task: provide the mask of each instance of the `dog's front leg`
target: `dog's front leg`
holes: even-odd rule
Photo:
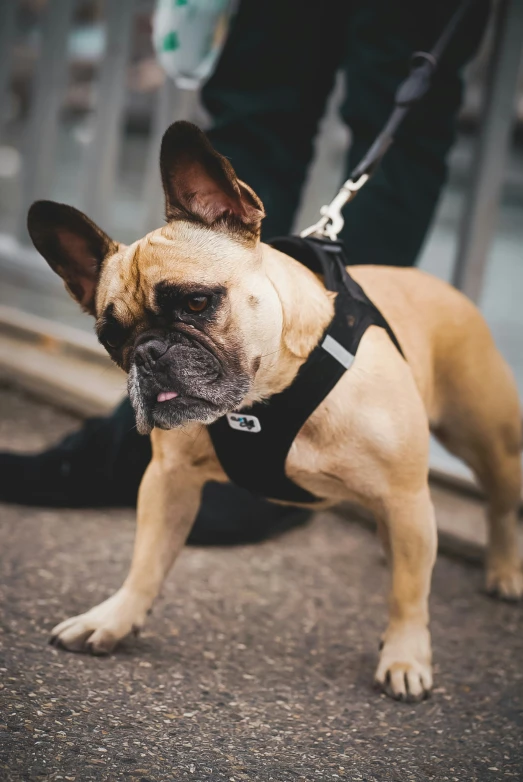
[[[132,632],[137,633],[142,626],[169,570],[185,541],[197,512],[203,483],[201,472],[193,468],[181,465],[166,464],[161,458],[154,458],[144,476],[139,492],[137,518],[137,529],[133,557],[130,571],[122,587],[111,597],[89,611],[64,621],[52,630],[52,640],[59,646],[74,651],[86,651],[96,654],[108,654],[118,642]]]
[[[416,493],[394,494],[389,500],[380,520],[386,527],[389,539],[392,571],[389,624],[384,634],[380,659],[376,674],[376,680],[390,695],[401,700],[420,700],[427,695],[432,686],[430,633],[428,627],[428,601],[432,570],[436,555],[436,528],[433,508],[428,486]]]

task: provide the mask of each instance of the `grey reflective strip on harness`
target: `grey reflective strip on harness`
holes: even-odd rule
[[[348,351],[337,341],[329,335],[327,335],[322,342],[322,347],[341,364],[347,369],[349,369],[355,357]]]

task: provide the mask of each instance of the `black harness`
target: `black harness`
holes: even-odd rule
[[[300,369],[293,383],[281,393],[272,396],[267,402],[257,403],[247,409],[224,416],[208,427],[215,451],[224,471],[232,482],[256,494],[272,499],[301,503],[314,503],[321,500],[289,479],[285,472],[285,464],[291,445],[307,420],[351,365],[362,337],[369,326],[374,325],[384,328],[399,351],[403,355],[401,347],[386,320],[346,270],[347,263],[342,243],[335,241],[293,236],[275,239],[269,244],[302,263],[315,273],[323,275],[326,288],[336,293],[334,317],[319,342]]]

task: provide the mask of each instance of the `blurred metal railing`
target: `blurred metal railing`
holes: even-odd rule
[[[111,199],[117,167],[119,145],[126,94],[126,78],[131,39],[132,23],[136,4],[134,0],[107,2],[105,55],[102,62],[96,105],[96,113],[93,136],[88,148],[85,182],[85,188],[82,207],[96,223],[104,220]]]
[[[42,45],[35,75],[33,94],[24,147],[22,174],[22,195],[17,224],[17,234],[19,239],[26,239],[26,216],[28,208],[34,200],[46,196],[53,174],[59,117],[63,94],[68,72],[67,65],[67,49],[68,37],[74,6],[70,0],[52,0],[49,4],[43,20]]]
[[[8,117],[9,95],[9,79],[11,67],[11,60],[15,27],[16,0],[3,0],[0,4],[0,132]]]
[[[14,236],[21,246],[27,243],[26,215],[29,207],[37,198],[49,198],[52,191],[56,160],[56,150],[60,115],[69,68],[67,47],[75,5],[74,0],[49,0],[42,16],[41,44],[35,69],[32,97],[22,150],[21,193]],[[96,221],[105,223],[112,199],[117,172],[127,93],[127,79],[133,20],[138,5],[137,0],[106,0],[104,4],[105,16],[105,51],[96,88],[94,119],[84,159],[80,161],[83,183],[78,205]],[[163,210],[163,198],[158,167],[160,141],[165,129],[175,119],[186,118],[197,97],[194,91],[179,89],[167,78],[157,91],[152,117],[143,190],[144,215],[143,232],[158,226]],[[0,143],[7,118],[8,92],[18,0],[0,0]]]
[[[517,81],[523,43],[523,0],[499,0],[496,4],[494,42],[489,64],[488,81],[481,119],[481,130],[472,166],[474,177],[466,197],[466,208],[460,225],[458,247],[454,268],[454,283],[474,300],[479,299],[494,230],[506,155],[513,120]],[[22,192],[17,223],[17,237],[20,242],[26,241],[25,216],[32,200],[51,195],[59,116],[68,71],[67,50],[68,35],[75,4],[72,0],[48,0],[44,18],[41,50],[36,70],[34,88],[22,160]],[[106,17],[105,56],[102,63],[95,110],[94,132],[82,165],[84,184],[82,207],[96,220],[104,220],[113,196],[126,92],[126,75],[136,0],[105,0]],[[143,186],[144,230],[150,230],[158,221],[161,199],[157,166],[160,137],[165,127],[177,116],[183,115],[187,109],[173,85],[167,80],[157,93]],[[5,97],[11,64],[9,43],[14,31],[16,0],[0,0],[0,106],[5,106]],[[0,138],[5,114],[4,107],[0,114]]]
[[[501,189],[504,177],[506,159],[514,117],[519,73],[523,49],[523,0],[502,0],[496,4],[492,52],[488,65],[479,135],[473,162],[473,176],[465,201],[465,210],[460,227],[452,283],[477,303],[481,295],[492,238],[495,228]]]

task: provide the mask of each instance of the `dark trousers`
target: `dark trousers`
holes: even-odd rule
[[[320,3],[303,0],[242,0],[216,71],[202,90],[202,101],[214,120],[210,136],[216,148],[230,159],[237,172],[258,194],[265,204],[264,238],[287,234],[291,230],[314,148],[314,140],[338,69],[344,71],[345,96],[339,113],[352,132],[352,143],[340,181],[345,180],[380,131],[392,109],[395,89],[408,72],[410,55],[416,50],[430,49],[458,4],[457,0],[422,2],[415,0],[324,0]],[[351,262],[408,266],[415,263],[447,175],[446,157],[454,138],[456,117],[462,94],[461,69],[475,52],[482,37],[490,5],[487,0],[477,1],[448,47],[436,73],[430,93],[409,115],[375,177],[346,209],[343,235]]]
[[[216,71],[202,90],[203,101],[214,121],[209,134],[218,151],[229,157],[240,178],[253,187],[265,204],[264,238],[287,234],[291,229],[314,148],[314,141],[337,70],[343,69],[347,91],[339,112],[354,136],[344,171],[340,171],[340,182],[345,179],[378,134],[391,110],[396,87],[407,73],[411,52],[431,47],[457,5],[456,0],[425,2],[418,0],[324,0],[320,3],[303,0],[242,0]],[[454,137],[455,121],[462,93],[461,69],[475,52],[483,32],[489,8],[488,0],[477,2],[446,51],[429,94],[410,114],[376,174],[346,210],[343,237],[352,263],[375,263],[407,266],[415,263],[446,179],[446,157]],[[149,438],[136,434],[133,410],[126,399],[100,431],[108,445],[100,450],[100,477],[119,484],[128,501],[134,498],[151,453]]]

